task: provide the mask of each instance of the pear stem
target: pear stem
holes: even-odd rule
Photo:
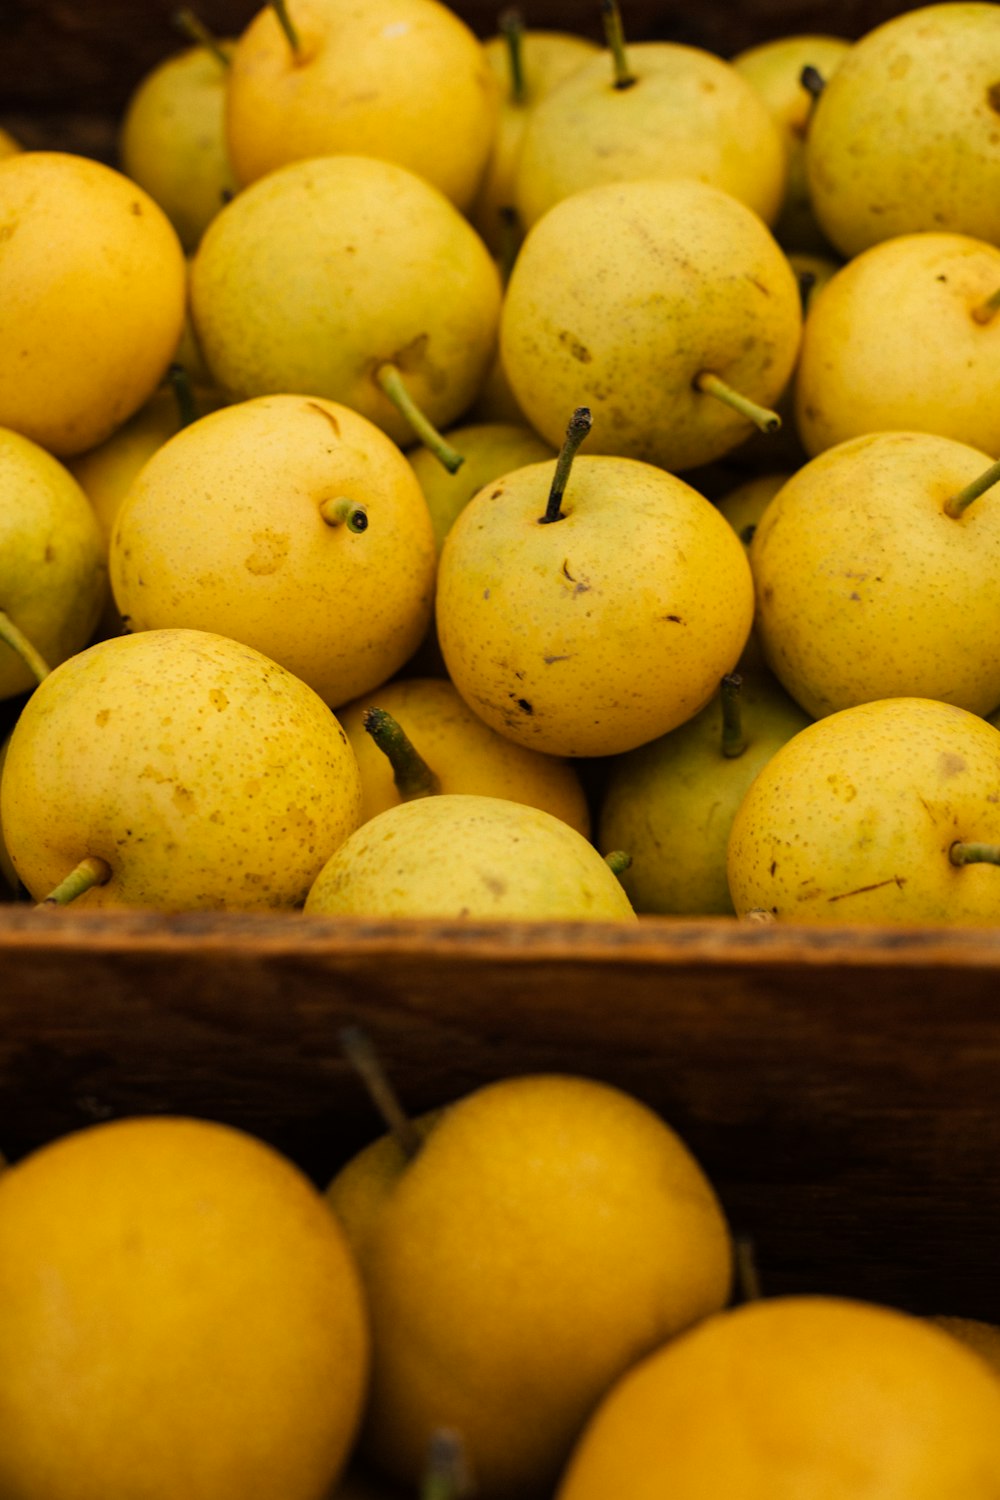
[[[949,849],[949,857],[952,864],[959,866],[976,863],[1000,864],[1000,845],[971,842],[956,841]]]
[[[739,1236],[734,1239],[733,1249],[734,1257],[735,1284],[739,1299],[743,1303],[758,1301],[762,1299],[762,1290],[753,1241],[747,1236]]]
[[[174,13],[173,19],[176,26],[192,43],[204,47],[220,64],[225,70],[230,67],[230,58],[219,42],[196,13],[186,5]]]
[[[506,44],[510,76],[510,100],[515,105],[522,105],[525,100],[525,84],[523,62],[523,45],[524,21],[521,12],[515,8],[507,8],[498,16],[498,28]]]
[[[378,707],[370,707],[363,712],[363,726],[390,763],[396,788],[403,802],[438,794],[441,790],[440,780],[416,749],[403,729],[390,713]]]
[[[95,856],[87,856],[37,905],[36,909],[51,905],[63,906],[69,904],[90,889],[107,883],[111,875],[111,869],[105,860]]]
[[[50,673],[50,668],[29,640],[4,611],[0,610],[0,640],[16,652],[40,684]]]
[[[339,1036],[340,1047],[346,1059],[360,1077],[370,1097],[405,1157],[412,1160],[422,1145],[420,1133],[403,1108],[374,1046],[368,1034],[359,1026],[351,1025],[341,1029]]]
[[[993,294],[972,311],[973,320],[982,326],[991,322],[996,313],[1000,308],[1000,287]]]
[[[727,758],[737,758],[743,754],[747,747],[747,740],[743,726],[741,701],[742,677],[732,672],[721,679],[722,728],[721,747],[722,755]]]
[[[592,428],[592,416],[589,408],[581,407],[575,410],[568,424],[563,446],[558,457],[545,512],[539,519],[539,524],[549,524],[565,518],[560,508],[576,452]]]
[[[500,242],[499,267],[502,283],[506,288],[519,250],[521,236],[521,226],[517,210],[511,206],[501,206],[498,210],[500,222]]]
[[[945,513],[952,518],[960,518],[971,504],[1000,480],[1000,460],[998,460],[972,482],[946,501],[944,508]]]
[[[185,367],[179,363],[172,363],[168,370],[168,380],[173,390],[177,405],[181,426],[183,428],[198,420],[201,414],[195,400],[189,376]]]
[[[619,6],[616,0],[602,0],[601,6],[606,42],[612,55],[614,66],[614,87],[620,91],[632,87],[638,80],[629,67],[624,37],[624,30]]]
[[[406,386],[398,367],[392,361],[384,361],[375,369],[374,378],[376,383],[409,423],[417,437],[434,455],[449,473],[455,473],[465,460],[444,438],[415,403]]]
[[[814,105],[824,89],[826,81],[816,67],[807,63],[801,70],[799,77],[800,84],[810,95]]]
[[[799,292],[800,304],[803,315],[807,315],[811,295],[817,279],[815,272],[807,269],[799,269],[796,274]]]
[[[291,20],[287,6],[287,0],[268,0],[284,33],[295,58],[298,59],[301,49],[301,45],[297,30]]]
[[[368,517],[364,506],[358,502],[347,497],[328,497],[320,501],[318,508],[322,520],[330,527],[337,527],[347,523],[348,529],[356,533],[361,533],[368,529]]]
[[[605,862],[616,877],[620,877],[625,871],[629,869],[633,861],[631,854],[621,850],[610,851],[604,858]]]
[[[420,1500],[459,1500],[470,1492],[464,1449],[459,1433],[451,1429],[439,1428],[433,1432],[430,1441],[427,1460],[420,1491]]]
[[[709,371],[702,371],[695,378],[693,384],[698,391],[711,395],[751,421],[761,432],[772,433],[778,431],[782,425],[779,413],[761,406],[730,386],[717,375]]]

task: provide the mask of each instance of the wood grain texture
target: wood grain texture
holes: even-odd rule
[[[1000,1066],[1000,933],[758,928],[723,920],[644,919],[638,928],[541,924],[481,925],[367,922],[286,916],[236,917],[54,911],[0,910],[0,1146],[15,1156],[67,1129],[130,1112],[185,1112],[229,1121],[273,1141],[323,1182],[351,1151],[380,1131],[371,1107],[339,1056],[338,1032],[346,1022],[361,1022],[374,1034],[406,1103],[415,1111],[443,1103],[484,1081],[513,1072],[559,1070],[594,1075],[628,1089],[661,1111],[684,1135],[716,1183],[734,1226],[754,1236],[766,1290],[822,1290],[881,1299],[912,1308],[1000,1319],[996,1250],[1000,1235],[998,1070]]]

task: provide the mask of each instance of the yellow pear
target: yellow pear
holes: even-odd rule
[[[376,706],[394,719],[438,782],[438,791],[494,796],[538,807],[569,824],[585,837],[590,836],[590,819],[586,798],[575,769],[565,761],[528,750],[495,733],[469,709],[449,680],[430,678],[408,678],[389,683],[337,711],[339,719],[357,757],[362,785],[362,821],[404,800],[394,776],[394,768],[364,724],[366,710]]]
[[[499,104],[498,89],[479,40],[452,9],[430,0],[292,0],[287,9],[295,40],[294,46],[269,5],[260,10],[239,39],[233,56],[228,88],[227,127],[230,154],[238,179],[246,184],[291,161],[340,154],[374,157],[398,163],[430,182],[463,210],[471,204],[493,142]]]
[[[242,641],[284,665],[334,707],[381,684],[409,658],[423,637],[431,616],[436,558],[430,516],[413,471],[396,446],[371,422],[339,403],[288,395],[258,398],[221,409],[184,428],[148,461],[131,487],[118,514],[111,545],[112,586],[118,608],[133,630],[185,627],[211,631]]]
[[[774,233],[781,244],[790,250],[822,252],[827,244],[813,215],[806,174],[805,144],[814,97],[800,80],[804,67],[813,68],[825,84],[852,45],[846,39],[822,34],[796,34],[772,39],[746,49],[732,59],[732,64],[760,95],[782,133],[788,156],[788,172],[784,201],[774,224]]]
[[[377,917],[433,917],[441,919],[477,919],[635,921],[635,915],[616,875],[593,847],[573,826],[543,809],[493,796],[453,792],[424,797],[392,806],[361,825],[324,864],[306,899],[305,912],[322,915],[349,914]]]
[[[463,455],[464,463],[455,473],[449,473],[427,448],[418,448],[408,455],[430,510],[438,553],[455,519],[472,497],[489,482],[516,468],[555,457],[554,449],[524,424],[495,422],[469,424],[450,430],[446,435],[450,443]]]
[[[988,861],[1000,856],[1000,732],[978,716],[941,701],[899,697],[860,704],[811,724],[780,748],[756,778],[736,813],[728,847],[728,880],[736,913],[764,910],[780,919],[807,923],[996,924],[1000,916],[1000,873]]]
[[[67,153],[31,151],[0,160],[0,371],[0,423],[22,433],[59,457],[77,454],[103,441],[150,397],[163,376],[180,339],[184,320],[185,272],[183,252],[172,225],[152,198],[125,176],[97,162]]]
[[[234,399],[284,392],[323,396],[345,404],[378,424],[400,445],[416,440],[412,423],[399,412],[377,380],[386,365],[400,371],[412,398],[435,426],[451,425],[475,397],[494,353],[500,298],[499,274],[475,231],[440,193],[401,166],[360,157],[338,155],[279,168],[237,196],[210,224],[192,264],[192,311],[197,338],[215,382]]]
[[[558,1500],[651,1500],[757,1500],[820,1500],[944,1500],[994,1500],[1000,1492],[1000,1386],[976,1358],[924,1321],[886,1307],[832,1297],[786,1297],[759,1300],[712,1318],[636,1366],[618,1383],[595,1412],[557,1490]]]
[[[795,364],[801,329],[801,295],[789,262],[757,215],[731,196],[701,182],[651,180],[597,186],[560,202],[529,232],[513,270],[501,316],[501,351],[514,396],[537,431],[556,447],[571,409],[586,404],[595,416],[588,452],[611,452],[679,471],[701,466],[734,449],[753,432],[755,420],[776,427],[770,409],[788,384]],[[757,415],[735,408],[708,388],[720,382],[757,405]]]
[[[302,902],[325,860],[360,820],[360,785],[355,758],[335,717],[312,690],[277,664],[228,638],[190,630],[162,630],[108,639],[67,660],[36,689],[16,723],[4,768],[0,814],[10,857],[20,878],[37,901],[45,899],[86,860],[90,887],[76,898],[87,906],[145,906],[163,910],[288,908]]]
[[[815,718],[860,702],[900,695],[942,699],[982,715],[1000,705],[1000,621],[995,580],[1000,563],[1000,492],[991,488],[973,503],[959,504],[960,497],[999,477],[988,455],[951,439],[918,432],[877,432],[839,444],[805,464],[775,495],[756,528],[749,553],[757,594],[755,629],[766,661],[790,694]]]
[[[615,754],[645,743],[692,717],[713,695],[722,676],[734,668],[749,634],[753,610],[752,580],[743,547],[732,529],[709,502],[677,477],[631,459],[580,455],[565,485],[557,462],[529,465],[485,487],[461,513],[448,536],[440,560],[436,612],[439,639],[449,674],[466,702],[494,729],[518,743],[551,754],[586,756]],[[559,514],[547,521],[554,497]]]
[[[179,1500],[325,1500],[347,1461],[366,1393],[370,1343],[363,1289],[346,1239],[321,1196],[293,1164],[261,1141],[222,1124],[179,1117],[126,1118],[75,1132],[39,1149],[0,1176],[0,1493],[23,1500]]]
[[[825,236],[847,258],[883,240],[917,231],[954,232],[1000,244],[1000,12],[995,4],[961,1],[919,6],[881,24],[853,44],[821,93],[810,121],[806,150],[807,179],[814,212]]]
[[[599,1396],[642,1354],[722,1306],[729,1292],[731,1252],[727,1225],[710,1182],[682,1140],[659,1116],[631,1095],[596,1080],[544,1073],[503,1079],[456,1100],[427,1125],[419,1151],[407,1162],[393,1141],[378,1141],[346,1165],[328,1190],[360,1262],[372,1312],[373,1378],[362,1446],[375,1464],[411,1485],[418,1478],[430,1432],[443,1423],[462,1434],[477,1494],[488,1500],[548,1494],[575,1437]]]
[[[628,85],[617,81],[611,54],[607,51],[582,66],[534,108],[524,132],[515,184],[516,207],[525,227],[532,227],[550,208],[571,195],[596,185],[652,178],[691,178],[711,185],[742,201],[769,223],[775,218],[783,202],[787,169],[785,146],[779,129],[759,94],[730,64],[706,50],[670,42],[646,42],[628,47]]]
[[[902,429],[939,434],[1000,457],[1000,416],[995,399],[996,367],[1000,344],[1000,317],[990,299],[1000,300],[1000,248],[969,236],[924,232],[887,239],[858,255],[836,273],[807,315],[795,382],[796,424],[810,456],[863,433]]]
[[[83,490],[63,464],[31,440],[0,427],[0,700],[31,689],[46,669],[54,667],[89,643],[108,594],[106,555],[98,524]],[[23,652],[23,643],[42,660]]]
[[[166,58],[141,80],[129,99],[120,129],[119,146],[122,170],[148,192],[170,218],[186,251],[195,249],[206,226],[238,188],[228,161],[225,133],[225,105],[230,41],[217,44],[222,55],[201,44]]]

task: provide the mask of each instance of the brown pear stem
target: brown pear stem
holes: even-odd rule
[[[399,368],[390,361],[384,361],[375,369],[374,378],[376,383],[409,423],[417,437],[434,455],[449,473],[455,473],[465,460],[444,438],[415,403],[406,386]]]
[[[1000,287],[990,297],[973,309],[972,314],[973,320],[982,326],[990,323],[1000,307]]]
[[[286,37],[294,57],[297,60],[301,51],[301,45],[297,30],[291,20],[287,6],[287,0],[268,0]]]
[[[807,63],[801,70],[799,76],[800,85],[810,94],[814,104],[822,93],[826,82],[822,75],[816,67]]]
[[[620,877],[623,873],[629,869],[633,861],[631,854],[622,850],[614,850],[604,856],[605,862],[616,877]]]
[[[427,1459],[420,1491],[420,1500],[460,1500],[471,1492],[467,1465],[463,1442],[459,1433],[448,1428],[438,1428],[431,1435]]]
[[[194,11],[186,5],[175,12],[173,18],[175,26],[193,43],[206,49],[220,64],[225,69],[229,69],[231,59],[218,40]]]
[[[7,645],[20,657],[39,683],[49,675],[51,669],[27,637],[4,611],[0,610],[0,641]]]
[[[367,1033],[359,1026],[350,1025],[341,1029],[339,1036],[340,1047],[346,1059],[361,1078],[372,1101],[405,1157],[412,1160],[422,1145],[420,1133],[403,1108],[372,1042]]]
[[[624,37],[624,30],[619,6],[616,0],[602,0],[601,8],[606,42],[612,56],[614,67],[614,87],[620,91],[632,87],[638,80],[629,67]]]
[[[523,63],[523,45],[524,21],[521,12],[515,8],[506,8],[498,18],[498,28],[506,45],[510,78],[510,101],[515,105],[522,105],[525,100],[525,83]]]
[[[175,395],[181,427],[185,427],[198,420],[201,414],[195,400],[188,372],[182,364],[176,362],[171,364],[168,370],[168,379]]]
[[[736,1236],[733,1245],[735,1282],[737,1294],[741,1303],[759,1301],[762,1297],[762,1289],[757,1264],[754,1243],[749,1236]]]
[[[391,714],[379,707],[370,707],[363,712],[363,726],[390,763],[396,788],[403,802],[438,794],[441,790],[440,780],[417,750],[403,729]]]
[[[748,746],[743,724],[741,699],[742,677],[734,672],[722,677],[720,690],[722,713],[722,725],[721,748],[722,755],[727,758],[737,758],[743,754]]]
[[[955,841],[949,849],[949,856],[951,863],[957,866],[979,863],[1000,864],[1000,845],[972,842]]]
[[[947,500],[943,508],[947,515],[956,519],[960,518],[971,504],[1000,480],[1000,460],[998,460],[973,481]]]
[[[497,210],[500,221],[500,243],[499,266],[502,283],[506,288],[519,250],[522,235],[521,223],[516,209],[511,206],[502,206]]]
[[[816,282],[816,273],[804,268],[796,271],[796,278],[798,285],[801,310],[803,315],[807,315],[810,298]]]
[[[558,457],[544,515],[539,518],[539,524],[550,524],[565,518],[561,506],[576,452],[592,428],[592,416],[589,408],[581,407],[575,410],[568,424],[563,446]]]
[[[36,909],[51,905],[67,905],[95,886],[106,884],[111,875],[111,869],[105,860],[95,856],[87,856],[38,904]]]
[[[756,403],[729,385],[717,375],[709,371],[702,371],[695,378],[693,384],[698,391],[711,395],[754,423],[762,432],[771,433],[778,431],[782,425],[779,414]]]

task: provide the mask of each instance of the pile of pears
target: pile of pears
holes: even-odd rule
[[[118,164],[0,141],[0,686],[5,708],[0,866],[12,891],[47,906],[302,910],[329,915],[626,921],[643,914],[728,915],[758,921],[994,924],[1000,914],[1000,468],[1000,400],[1000,11],[986,3],[920,5],[860,37],[785,35],[729,59],[668,40],[634,40],[616,0],[598,4],[605,44],[531,26],[510,10],[485,44],[439,0],[272,0],[234,37],[214,38],[192,10],[179,13],[188,41],[136,85],[121,125]]]

